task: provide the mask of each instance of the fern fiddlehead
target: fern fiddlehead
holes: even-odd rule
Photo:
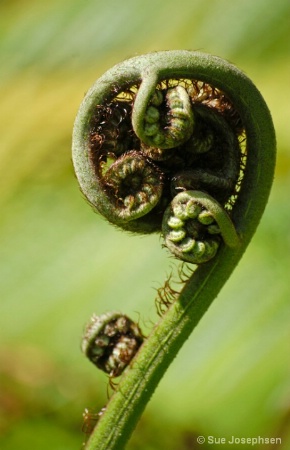
[[[82,349],[86,356],[90,359],[92,363],[112,377],[116,377],[120,375],[129,363],[142,343],[143,339],[139,326],[126,316],[117,312],[109,312],[99,316],[93,315],[86,328],[85,334],[82,341]]]
[[[81,106],[74,126],[73,149],[74,166],[81,188],[91,205],[110,222],[128,231],[142,233],[161,232],[166,246],[178,258],[198,266],[173,301],[168,303],[160,320],[141,346],[134,358],[122,365],[122,371],[128,365],[117,389],[87,443],[87,449],[120,449],[124,447],[140,415],[167,367],[220,290],[237,264],[255,231],[265,207],[272,183],[275,160],[275,136],[270,113],[260,93],[249,79],[235,67],[222,59],[197,52],[179,51],[154,53],[124,61],[103,75],[88,92]],[[116,363],[113,357],[107,371]]]
[[[229,216],[219,203],[206,193],[199,191],[185,191],[176,195],[167,209],[164,214],[163,225],[163,233],[166,245],[177,258],[191,263],[200,264],[210,260],[216,255],[221,239],[230,247],[234,248],[239,245],[239,238],[232,222]]]

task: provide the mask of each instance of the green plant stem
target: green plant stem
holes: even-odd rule
[[[237,109],[245,126],[247,139],[247,162],[242,186],[232,212],[232,219],[242,243],[234,249],[222,244],[215,258],[199,267],[185,285],[178,298],[161,318],[144,343],[121,379],[116,391],[110,400],[104,413],[97,424],[86,446],[86,450],[119,450],[123,449],[153,392],[163,375],[183,344],[226,282],[242,256],[257,227],[267,202],[273,178],[275,161],[275,135],[270,113],[260,93],[249,79],[232,65],[218,58],[194,52],[183,52],[182,65],[175,52],[167,52],[167,64],[169,69],[164,68],[166,52],[152,54],[145,62],[142,71],[145,78],[154,65],[158,70],[160,79],[179,75],[208,82],[226,92]],[[129,64],[134,68],[134,57]],[[118,66],[112,73],[119,71]]]

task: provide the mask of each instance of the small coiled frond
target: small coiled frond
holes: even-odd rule
[[[239,243],[239,239],[231,220],[225,210],[209,195],[199,191],[184,191],[174,197],[170,205],[165,212],[163,222],[163,233],[166,245],[172,252],[175,256],[184,261],[196,264],[200,264],[208,261],[214,257],[222,240],[231,247],[236,247]]]
[[[92,363],[111,377],[118,377],[128,365],[136,353],[143,341],[143,336],[139,326],[128,317],[117,312],[109,312],[99,316],[93,315],[86,328],[82,343],[82,350]]]

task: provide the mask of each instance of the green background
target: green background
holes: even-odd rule
[[[107,378],[81,355],[80,342],[84,326],[92,313],[118,309],[138,320],[146,333],[157,317],[154,302],[157,288],[161,286],[173,263],[161,245],[159,236],[138,237],[117,231],[94,213],[82,198],[73,172],[71,160],[71,135],[74,118],[85,92],[104,71],[126,58],[151,51],[179,48],[209,52],[230,60],[246,72],[261,91],[272,113],[277,134],[278,156],[275,183],[266,212],[253,241],[235,272],[176,359],[159,386],[128,446],[129,450],[174,450],[239,448],[232,445],[198,445],[195,438],[199,435],[221,437],[282,437],[282,445],[253,447],[244,445],[240,448],[290,449],[290,308],[289,263],[290,241],[289,222],[290,159],[289,114],[290,33],[290,4],[288,0],[141,0],[107,1],[53,0],[46,2],[34,0],[1,0],[0,7],[0,268],[1,273],[0,312],[0,449],[5,450],[70,450],[79,449],[86,437],[82,430],[82,413],[86,407],[97,413],[107,401]]]

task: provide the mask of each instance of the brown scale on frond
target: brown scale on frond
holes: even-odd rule
[[[192,265],[190,267],[187,263],[183,262],[179,265],[178,270],[178,275],[179,279],[177,282],[177,283],[184,284],[188,281],[195,271],[196,270],[196,266]]]
[[[189,266],[187,263],[183,262],[177,267],[177,275],[175,279],[172,270],[166,280],[163,286],[157,289],[157,296],[155,299],[155,303],[157,314],[161,317],[167,311],[177,298],[180,294],[182,288],[186,283],[192,275],[196,269],[195,265]],[[182,285],[180,289],[173,288],[172,284]]]
[[[132,106],[130,103],[123,101],[113,101],[106,105],[98,105],[92,122],[92,128],[90,136],[90,153],[93,161],[97,166],[101,155],[102,160],[106,160],[108,154],[113,153],[118,156],[130,149],[137,149],[141,146],[134,134],[131,123],[131,116]]]
[[[119,382],[113,381],[113,377],[111,376],[109,376],[108,379],[109,379],[107,387],[107,398],[110,399],[109,387],[112,390],[114,394],[115,390],[116,391],[119,384]]]
[[[195,95],[192,96],[192,101],[197,103],[201,103],[209,107],[214,109],[221,114],[225,118],[235,131],[238,136],[243,132],[243,125],[240,117],[237,111],[234,106],[229,99],[223,92],[216,88],[206,83],[199,83],[197,82],[195,86]]]
[[[157,296],[155,300],[155,303],[158,315],[161,316],[163,315],[176,299],[180,293],[181,292],[177,290],[172,287],[172,284],[176,282],[173,279],[173,273],[171,272],[165,281],[164,285],[157,289]]]
[[[83,422],[82,429],[83,433],[86,435],[87,439],[91,434],[93,430],[100,418],[102,416],[106,409],[106,407],[103,407],[99,412],[95,412],[89,408],[85,408],[84,412],[83,413]]]

